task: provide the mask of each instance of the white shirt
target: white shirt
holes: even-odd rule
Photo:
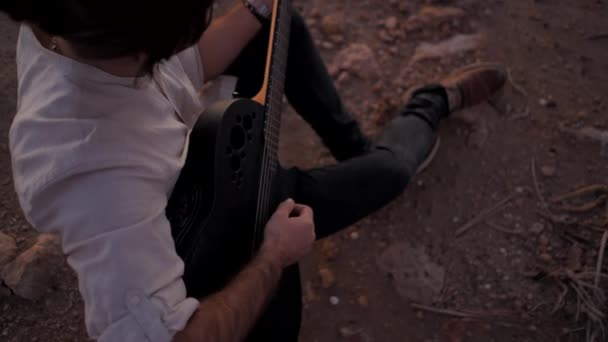
[[[10,131],[10,146],[15,187],[26,218],[39,231],[59,234],[68,262],[78,275],[80,289],[85,305],[86,326],[90,336],[101,341],[169,341],[176,332],[182,330],[198,306],[197,299],[187,297],[182,277],[184,264],[176,253],[165,211],[166,203],[185,161],[190,130],[205,106],[199,92],[203,85],[203,72],[197,47],[189,48],[160,65],[154,76],[138,79],[117,77],[47,50],[39,42],[26,25],[21,28],[17,50],[19,92],[17,113]]]

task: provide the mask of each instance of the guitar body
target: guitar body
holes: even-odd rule
[[[221,290],[251,259],[263,238],[263,228],[256,231],[255,222],[259,192],[258,180],[263,169],[264,107],[253,100],[245,99],[235,99],[216,103],[208,108],[200,117],[190,135],[187,160],[167,205],[167,216],[170,221],[177,251],[185,264],[184,280],[189,297],[203,298]],[[301,317],[301,290],[299,270],[296,265],[285,270],[277,291],[266,310],[249,336],[248,341],[296,341]],[[289,195],[290,186],[277,179],[271,197],[277,199],[271,204],[272,208]]]
[[[258,193],[258,182],[262,159],[264,109],[257,103],[246,98],[215,103],[203,113],[191,132],[186,163],[175,187],[167,208],[167,213],[178,253],[185,263],[184,279],[190,296],[201,297],[220,290],[235,273],[240,270],[252,255],[253,241],[260,241],[254,226]]]

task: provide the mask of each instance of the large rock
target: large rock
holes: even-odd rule
[[[480,33],[475,34],[458,34],[446,40],[435,43],[429,43],[425,42],[420,44],[416,49],[414,55],[410,61],[410,65],[424,60],[438,58],[442,58],[461,53],[477,49],[482,43],[484,39],[484,35]]]
[[[17,248],[16,244],[15,239],[10,236],[0,232],[0,269],[15,258],[17,253]]]
[[[422,247],[415,247],[407,243],[398,243],[387,248],[377,260],[378,266],[384,271],[392,275],[397,292],[403,297],[412,301],[428,305],[432,304],[434,297],[439,295],[444,285],[445,272],[444,268],[432,261]]]
[[[405,26],[407,30],[413,30],[422,28],[430,25],[439,24],[443,22],[461,17],[467,14],[462,9],[451,7],[429,6],[424,6],[417,14],[412,16],[406,21]]]
[[[364,80],[368,80],[379,77],[380,73],[379,65],[373,52],[368,45],[359,43],[353,43],[337,53],[330,68],[333,73],[339,74],[341,71],[345,71],[358,77]]]
[[[13,261],[5,266],[1,274],[5,284],[17,295],[23,298],[31,300],[36,300],[42,297],[50,287],[54,286],[56,282],[55,274],[63,261],[63,257],[56,237],[49,234],[42,234],[38,238],[35,244],[30,248],[21,254]]]

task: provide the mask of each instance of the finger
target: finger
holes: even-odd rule
[[[304,205],[298,204],[296,203],[290,214],[290,217],[299,217],[306,206]]]
[[[275,212],[275,215],[284,216],[289,216],[290,214],[293,210],[295,206],[295,202],[290,198],[285,201],[281,203],[278,207]]]
[[[300,217],[304,217],[312,219],[313,217],[313,211],[311,207],[304,205],[302,205],[299,212],[300,212]]]

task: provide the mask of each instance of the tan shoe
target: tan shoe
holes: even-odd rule
[[[447,77],[440,81],[440,84],[445,87],[448,94],[449,107],[451,112],[474,106],[490,99],[502,89],[508,78],[505,68],[501,64],[485,63],[468,65],[457,70]]]

